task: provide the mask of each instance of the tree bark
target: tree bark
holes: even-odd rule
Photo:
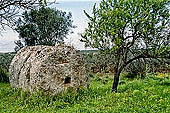
[[[114,83],[113,81],[112,92],[118,93],[117,92],[117,91],[119,80],[120,75],[123,69],[130,63],[135,60],[140,58],[144,58],[144,57],[141,53],[141,55],[135,57],[126,62],[121,66],[120,67],[119,69],[119,63],[117,63],[115,70]]]
[[[119,82],[120,72],[116,72],[118,73],[115,73],[114,80],[112,88],[112,92],[118,93],[117,92],[118,84]]]

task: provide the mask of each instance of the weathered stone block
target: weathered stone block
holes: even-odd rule
[[[9,80],[10,78],[10,84],[12,88],[20,88],[26,91],[34,92],[35,91],[39,90],[48,92],[54,94],[56,94],[62,91],[65,91],[68,87],[72,87],[73,89],[77,89],[78,87],[83,86],[87,87],[89,84],[89,78],[87,72],[86,73],[85,63],[82,56],[81,57],[81,53],[72,47],[64,45],[59,45],[61,46],[29,46],[22,49],[16,54],[11,63],[9,69],[10,75]]]

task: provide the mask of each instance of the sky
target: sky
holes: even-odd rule
[[[73,19],[73,25],[75,25],[78,27],[73,30],[74,32],[74,33],[68,36],[67,40],[65,40],[66,44],[75,46],[76,48],[80,50],[85,49],[84,46],[85,45],[78,40],[82,37],[80,37],[79,33],[83,33],[88,24],[88,18],[84,15],[84,11],[85,9],[87,13],[91,14],[93,6],[96,2],[98,5],[101,0],[55,0],[60,3],[58,4],[49,6],[63,11],[70,12],[72,13]],[[14,51],[15,44],[14,43],[15,40],[18,40],[18,33],[10,29],[8,29],[1,34],[3,35],[0,35],[0,52],[10,52]]]
[[[58,1],[101,1],[99,0],[55,0]],[[50,1],[54,1],[52,0],[47,0]]]

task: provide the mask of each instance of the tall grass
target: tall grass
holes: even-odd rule
[[[119,85],[118,93],[111,93],[111,88],[113,79],[108,76],[98,80],[98,76],[91,79],[91,83],[89,89],[80,88],[76,93],[70,90],[66,93],[62,93],[58,95],[51,96],[47,94],[40,92],[35,93],[31,94],[27,92],[24,92],[20,90],[14,90],[10,89],[9,84],[4,83],[0,83],[0,112],[11,112],[18,113],[22,112],[37,113],[55,113],[53,112],[62,113],[92,113],[116,113],[131,112],[144,113],[148,112],[153,113],[170,113],[170,85],[167,83],[170,83],[170,79],[169,75],[165,77],[160,77],[154,76],[149,76],[144,79],[135,79],[133,80],[122,77],[120,81],[125,81]]]

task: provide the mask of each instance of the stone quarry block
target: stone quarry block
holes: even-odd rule
[[[85,66],[85,62],[80,52],[75,49],[72,47],[64,45],[59,45],[61,46],[28,46],[22,49],[16,54],[11,63],[9,69],[10,75],[9,80],[10,78],[10,84],[12,88],[20,88],[26,91],[34,92],[35,91],[39,90],[54,94],[57,94],[65,90],[70,87],[74,89],[76,89],[80,87],[81,86],[88,87],[89,83],[89,79]]]

